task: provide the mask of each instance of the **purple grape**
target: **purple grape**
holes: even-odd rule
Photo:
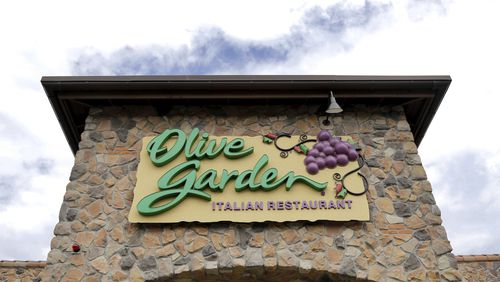
[[[326,157],[326,154],[324,152],[320,152],[319,155],[320,158],[322,158]]]
[[[335,145],[335,150],[337,154],[347,154],[349,149],[348,148],[343,142],[340,142]]]
[[[318,143],[316,144],[312,147],[320,152],[322,152],[324,148],[324,145],[322,143]]]
[[[317,160],[316,158],[316,163],[319,169],[321,170],[325,168],[325,160],[322,158],[318,158]]]
[[[357,150],[351,149],[348,152],[347,156],[348,156],[349,161],[355,161],[358,157],[358,153],[355,151]]]
[[[332,155],[334,152],[334,148],[330,146],[327,147],[326,146],[323,150],[323,154],[324,153],[327,155]]]
[[[331,137],[329,140],[330,145],[334,147],[339,141],[337,137]]]
[[[338,156],[337,154],[337,164],[340,166],[345,166],[349,163],[349,159],[348,159],[347,155],[343,154],[339,154]]]
[[[314,175],[318,173],[319,172],[319,168],[317,164],[315,163],[309,163],[306,167],[307,172],[310,174]]]
[[[337,163],[337,159],[333,156],[327,156],[325,159],[325,163],[326,167],[331,168],[332,168],[336,167]]]
[[[318,150],[313,148],[313,149],[308,152],[308,156],[318,157],[319,156],[319,152]]]
[[[331,136],[329,132],[325,130],[323,130],[318,133],[317,138],[320,141],[325,141],[329,140],[330,136]]]
[[[316,158],[315,160],[315,157],[311,156],[307,156],[304,160],[304,164],[306,165],[312,162],[315,162]]]

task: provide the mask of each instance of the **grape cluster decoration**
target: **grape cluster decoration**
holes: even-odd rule
[[[314,175],[325,168],[333,169],[338,166],[344,167],[348,165],[349,163],[358,159],[359,155],[355,148],[349,143],[331,135],[329,131],[323,130],[317,134],[317,143],[313,145],[312,149],[307,152],[304,162],[308,173]]]

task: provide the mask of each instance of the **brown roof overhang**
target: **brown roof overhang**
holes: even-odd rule
[[[451,82],[450,76],[346,76],[324,75],[215,75],[213,76],[54,76],[42,77],[41,82],[72,150],[76,153],[89,108],[95,106],[142,104],[149,104],[159,107],[164,100],[170,104],[177,103],[181,104],[206,103],[219,104],[237,103],[254,104],[310,104],[327,105],[330,90],[334,92],[339,104],[394,105],[402,105],[414,136],[416,144],[420,144]]]

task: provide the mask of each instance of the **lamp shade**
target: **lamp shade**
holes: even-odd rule
[[[342,112],[343,110],[336,101],[336,100],[333,95],[332,91],[330,91],[330,104],[328,108],[325,112],[329,114],[333,114]]]

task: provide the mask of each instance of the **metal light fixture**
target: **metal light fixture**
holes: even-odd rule
[[[328,114],[333,114],[342,112],[343,110],[336,101],[336,100],[333,95],[333,93],[334,92],[330,91],[330,104],[328,108],[325,112]]]

